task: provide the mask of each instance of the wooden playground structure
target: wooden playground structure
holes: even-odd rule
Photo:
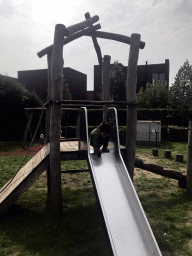
[[[139,49],[144,49],[145,43],[140,40],[140,34],[133,34],[129,37],[112,33],[96,31],[101,28],[100,24],[92,25],[99,20],[99,16],[90,17],[90,13],[85,13],[86,20],[80,23],[71,26],[67,28],[61,24],[56,25],[53,45],[49,46],[38,53],[39,58],[47,54],[48,70],[48,89],[47,102],[42,109],[41,118],[46,110],[46,124],[45,135],[47,144],[45,148],[39,152],[35,158],[28,164],[34,167],[30,173],[26,174],[27,167],[24,166],[21,173],[16,175],[18,182],[26,175],[25,181],[20,182],[17,188],[16,185],[5,185],[0,191],[4,191],[8,186],[11,191],[16,188],[16,192],[12,197],[8,198],[7,202],[0,204],[0,215],[24,192],[41,173],[47,169],[47,182],[48,192],[51,196],[52,213],[56,216],[60,216],[62,212],[61,173],[61,168],[60,161],[88,159],[85,152],[81,150],[79,141],[70,141],[60,142],[60,129],[62,114],[62,109],[67,109],[73,111],[80,111],[80,107],[85,106],[103,106],[103,121],[107,121],[107,116],[108,106],[127,105],[126,138],[126,148],[120,148],[124,155],[124,159],[126,167],[132,180],[134,171],[135,161],[137,114],[136,85],[137,73],[137,65],[139,53]],[[87,36],[91,37],[96,51],[99,63],[102,69],[102,89],[103,101],[87,101],[83,100],[79,101],[67,100],[63,100],[63,67],[64,63],[63,56],[63,46],[72,41],[82,36]],[[109,39],[128,44],[130,45],[126,85],[126,102],[110,101],[109,86],[110,56],[105,54],[102,58],[101,50],[97,41],[97,38]],[[187,176],[187,192],[192,194],[191,167],[189,164]],[[34,111],[40,111],[40,109],[32,108],[30,113],[25,133],[25,137],[29,128],[32,117]],[[9,192],[5,192],[3,197],[6,197]],[[192,135],[188,138],[191,142]],[[191,147],[187,152],[191,153]]]
[[[60,130],[62,107],[70,106],[72,107],[92,105],[98,105],[103,106],[103,120],[106,121],[107,106],[114,105],[127,105],[127,124],[126,145],[130,145],[126,147],[125,162],[131,178],[133,178],[135,156],[136,138],[137,109],[136,92],[137,64],[139,53],[139,49],[144,49],[145,43],[140,40],[140,34],[133,34],[129,37],[117,34],[99,31],[96,31],[101,28],[100,24],[92,25],[99,20],[98,16],[90,17],[90,13],[85,13],[85,21],[66,28],[63,24],[57,24],[55,27],[54,43],[37,53],[40,58],[47,54],[48,70],[48,93],[46,107],[46,138],[50,145],[50,152],[49,156],[50,162],[50,166],[47,171],[48,183],[48,190],[51,195],[51,203],[54,214],[58,216],[62,212],[61,187],[60,147]],[[63,101],[62,85],[63,83],[63,66],[64,62],[63,57],[63,47],[62,46],[82,36],[87,36],[91,37],[97,54],[98,61],[102,68],[102,87],[103,101],[96,102],[88,101]],[[101,50],[98,43],[97,38],[101,38],[113,40],[124,43],[129,44],[130,48],[128,62],[128,68],[126,86],[126,102],[111,102],[109,96],[109,79],[110,61],[111,57],[105,54],[102,58]],[[80,159],[75,157],[75,154],[73,154],[74,159]]]
[[[54,43],[38,53],[39,58],[47,54],[48,70],[48,90],[47,101],[41,111],[41,115],[37,127],[46,109],[46,130],[45,128],[46,145],[22,168],[4,186],[0,191],[1,195],[0,200],[0,215],[8,209],[19,196],[47,169],[47,185],[51,200],[52,213],[56,217],[62,216],[63,209],[61,183],[61,165],[60,161],[73,160],[87,160],[94,186],[97,191],[97,196],[99,200],[114,255],[127,255],[145,255],[151,255],[162,256],[159,248],[132,183],[135,163],[137,112],[136,87],[137,71],[137,66],[139,50],[144,48],[145,43],[140,41],[140,34],[132,34],[131,37],[98,31],[97,30],[101,28],[100,24],[92,25],[99,20],[99,16],[90,17],[90,13],[85,13],[86,20],[82,22],[66,28],[63,24],[57,24],[55,28]],[[62,46],[82,36],[87,36],[91,37],[98,57],[98,61],[102,69],[102,89],[103,101],[82,101],[63,100],[63,67],[64,63]],[[125,43],[130,45],[126,85],[126,101],[110,101],[109,84],[110,58],[109,54],[102,57],[101,50],[97,41],[97,37],[113,40]],[[94,160],[90,152],[89,147],[88,122],[86,106],[103,106],[103,121],[110,121],[111,127],[111,146],[112,150],[97,160]],[[78,111],[77,126],[77,140],[61,141],[60,136],[62,113],[62,109],[72,111]],[[126,148],[121,147],[119,141],[117,110],[110,107],[120,105],[126,105],[127,109],[126,132]],[[40,109],[33,108],[29,116],[24,137],[26,136],[32,118],[33,112]],[[191,184],[191,166],[189,172],[187,180],[187,192],[190,192]],[[120,150],[124,155],[124,162],[120,152]],[[37,129],[33,138],[36,136]],[[191,149],[187,152],[191,153]]]

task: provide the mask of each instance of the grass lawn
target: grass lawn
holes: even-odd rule
[[[102,220],[95,197],[92,184],[89,173],[84,173],[62,174],[62,186],[64,214],[62,218],[58,219],[54,219],[50,213],[50,200],[47,195],[46,180],[46,173],[44,172],[37,180],[0,219],[0,256],[26,256],[83,255],[94,255],[98,256],[106,255],[110,255],[110,248],[106,234],[102,224]],[[150,224],[158,243],[163,256],[192,256],[192,197],[186,194],[185,190],[178,187],[177,181],[167,178],[136,168],[135,167],[134,184]],[[152,147],[146,146],[138,146],[136,152],[136,156],[147,162],[156,163],[165,167],[186,173],[187,143],[164,143],[158,148],[159,152],[159,156],[155,158],[152,154]],[[16,171],[23,157],[10,157],[0,156],[0,187],[4,185]],[[86,161],[67,161],[61,163],[62,170],[79,168],[86,169],[87,165]],[[184,163],[179,163],[175,161],[175,154],[184,154]],[[172,154],[172,158],[167,160],[164,156],[164,150],[171,150]]]

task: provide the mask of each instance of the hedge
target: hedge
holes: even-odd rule
[[[172,112],[171,110],[167,109],[138,109],[137,112],[137,119],[140,120],[154,120],[161,121],[162,125],[171,126],[182,126],[182,114],[180,113]],[[102,122],[103,109],[88,109],[88,119],[89,125],[97,125]],[[118,122],[119,126],[126,126],[127,110],[125,109],[117,109],[118,115]],[[188,127],[188,124],[191,119],[192,121],[192,113],[189,112],[184,115],[183,119],[183,123],[184,127]],[[68,122],[72,125],[76,125],[77,116],[77,112],[73,112],[73,114],[69,114]],[[65,116],[65,120],[66,118],[68,116]],[[65,122],[66,124],[66,119]]]

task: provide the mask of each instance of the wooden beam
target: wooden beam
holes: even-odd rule
[[[116,41],[128,44],[131,44],[131,37],[126,36],[118,34],[106,32],[100,31],[94,31],[96,32],[92,32],[88,35],[85,36],[93,36],[105,39],[115,40]],[[145,47],[145,42],[140,41],[139,48],[142,49]]]
[[[48,84],[47,97],[47,101],[50,101],[51,99],[51,66],[52,58],[52,54],[48,53],[47,56],[47,60],[48,68],[47,72],[48,78]],[[46,143],[49,143],[50,127],[50,120],[51,110],[50,106],[47,106],[46,117],[46,132],[45,136],[46,140]]]
[[[128,105],[127,108],[127,119],[126,124],[127,128],[126,133],[126,159],[125,163],[131,178],[133,180],[134,169],[135,157],[136,139],[137,131],[137,108],[136,104],[135,106]],[[131,36],[131,40],[129,56],[127,71],[126,92],[126,100],[129,102],[136,102],[137,98],[136,94],[137,76],[137,65],[139,53],[140,39],[140,35],[138,34],[132,34]]]
[[[94,46],[95,49],[97,54],[99,65],[102,65],[102,57],[101,50],[96,37],[94,36],[92,36],[92,39]],[[85,14],[85,18],[88,20],[90,17],[90,13],[88,12],[86,13]],[[92,25],[91,26],[92,28]]]
[[[104,55],[103,63],[102,68],[102,91],[103,101],[110,101],[110,95],[109,80],[110,64],[111,56],[107,55]],[[107,115],[108,109],[107,105],[104,105],[103,108],[103,122],[107,122],[108,118]]]
[[[22,181],[10,194],[0,205],[0,216],[19,198],[19,196],[23,194],[31,185],[46,169],[49,165],[49,156],[47,156],[47,157],[43,159],[41,163]]]
[[[51,100],[51,69],[52,55],[53,54],[49,53],[47,55],[48,72],[48,86],[47,101]],[[45,135],[46,143],[49,143],[50,141],[50,126],[51,110],[51,106],[47,106],[46,113],[46,131]],[[48,194],[51,194],[51,190],[50,173],[50,165],[47,169],[47,188]]]
[[[61,176],[60,153],[60,126],[62,114],[61,105],[59,104],[52,104],[51,107],[50,133],[50,172],[51,194],[51,199],[52,211],[54,216],[58,217],[62,215],[62,203],[61,180]],[[51,67],[51,95],[53,100],[63,100],[63,63],[64,65],[63,56],[63,40],[64,32],[63,34],[64,26],[58,23],[55,28],[54,42],[53,47]]]
[[[130,105],[134,106],[138,104],[138,102],[134,101],[135,102],[129,101],[96,101],[80,100],[64,100],[60,101],[55,101],[54,103],[56,104],[72,104],[77,105],[81,104],[88,105],[96,105],[100,106],[105,105]],[[49,102],[44,105],[50,104],[54,104],[53,103],[52,101]]]
[[[93,32],[101,28],[101,26],[102,25],[98,24],[97,25],[87,28],[74,34],[68,36],[68,37],[63,39],[63,45],[65,45],[76,39],[77,39],[85,35],[87,35],[91,32]],[[40,58],[49,53],[51,53],[53,46],[54,45],[51,45],[49,46],[37,53],[38,57]]]
[[[84,21],[71,26],[67,27],[68,32],[69,30],[69,35],[71,35],[79,31],[80,30],[82,30],[88,27],[89,27],[96,22],[99,21],[99,16],[96,15],[92,17],[87,19],[87,20]]]
[[[61,173],[74,173],[85,172],[89,172],[89,169],[70,169],[72,170],[61,171]]]

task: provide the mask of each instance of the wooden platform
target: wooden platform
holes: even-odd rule
[[[47,169],[49,165],[49,160],[50,146],[51,145],[47,144],[23,167],[0,189],[0,216],[18,199],[21,194],[25,192],[38,177]],[[60,149],[61,161],[72,160],[87,160],[87,150],[79,150],[79,141],[64,141],[60,143]],[[124,151],[125,147],[121,147],[121,151]],[[109,142],[109,148],[112,146]],[[92,147],[89,148],[92,149]]]
[[[64,141],[60,142],[60,150],[61,152],[65,152],[78,151],[79,150],[78,141]]]
[[[87,160],[87,151],[85,150],[79,150],[79,143],[78,141],[74,141],[68,140],[70,141],[62,141],[60,144],[61,157],[61,161],[70,160]],[[125,147],[121,146],[121,152],[124,158]],[[108,147],[109,149],[113,148],[113,146],[111,142],[109,142],[109,146]],[[90,150],[94,149],[92,148],[94,147],[90,146]]]

